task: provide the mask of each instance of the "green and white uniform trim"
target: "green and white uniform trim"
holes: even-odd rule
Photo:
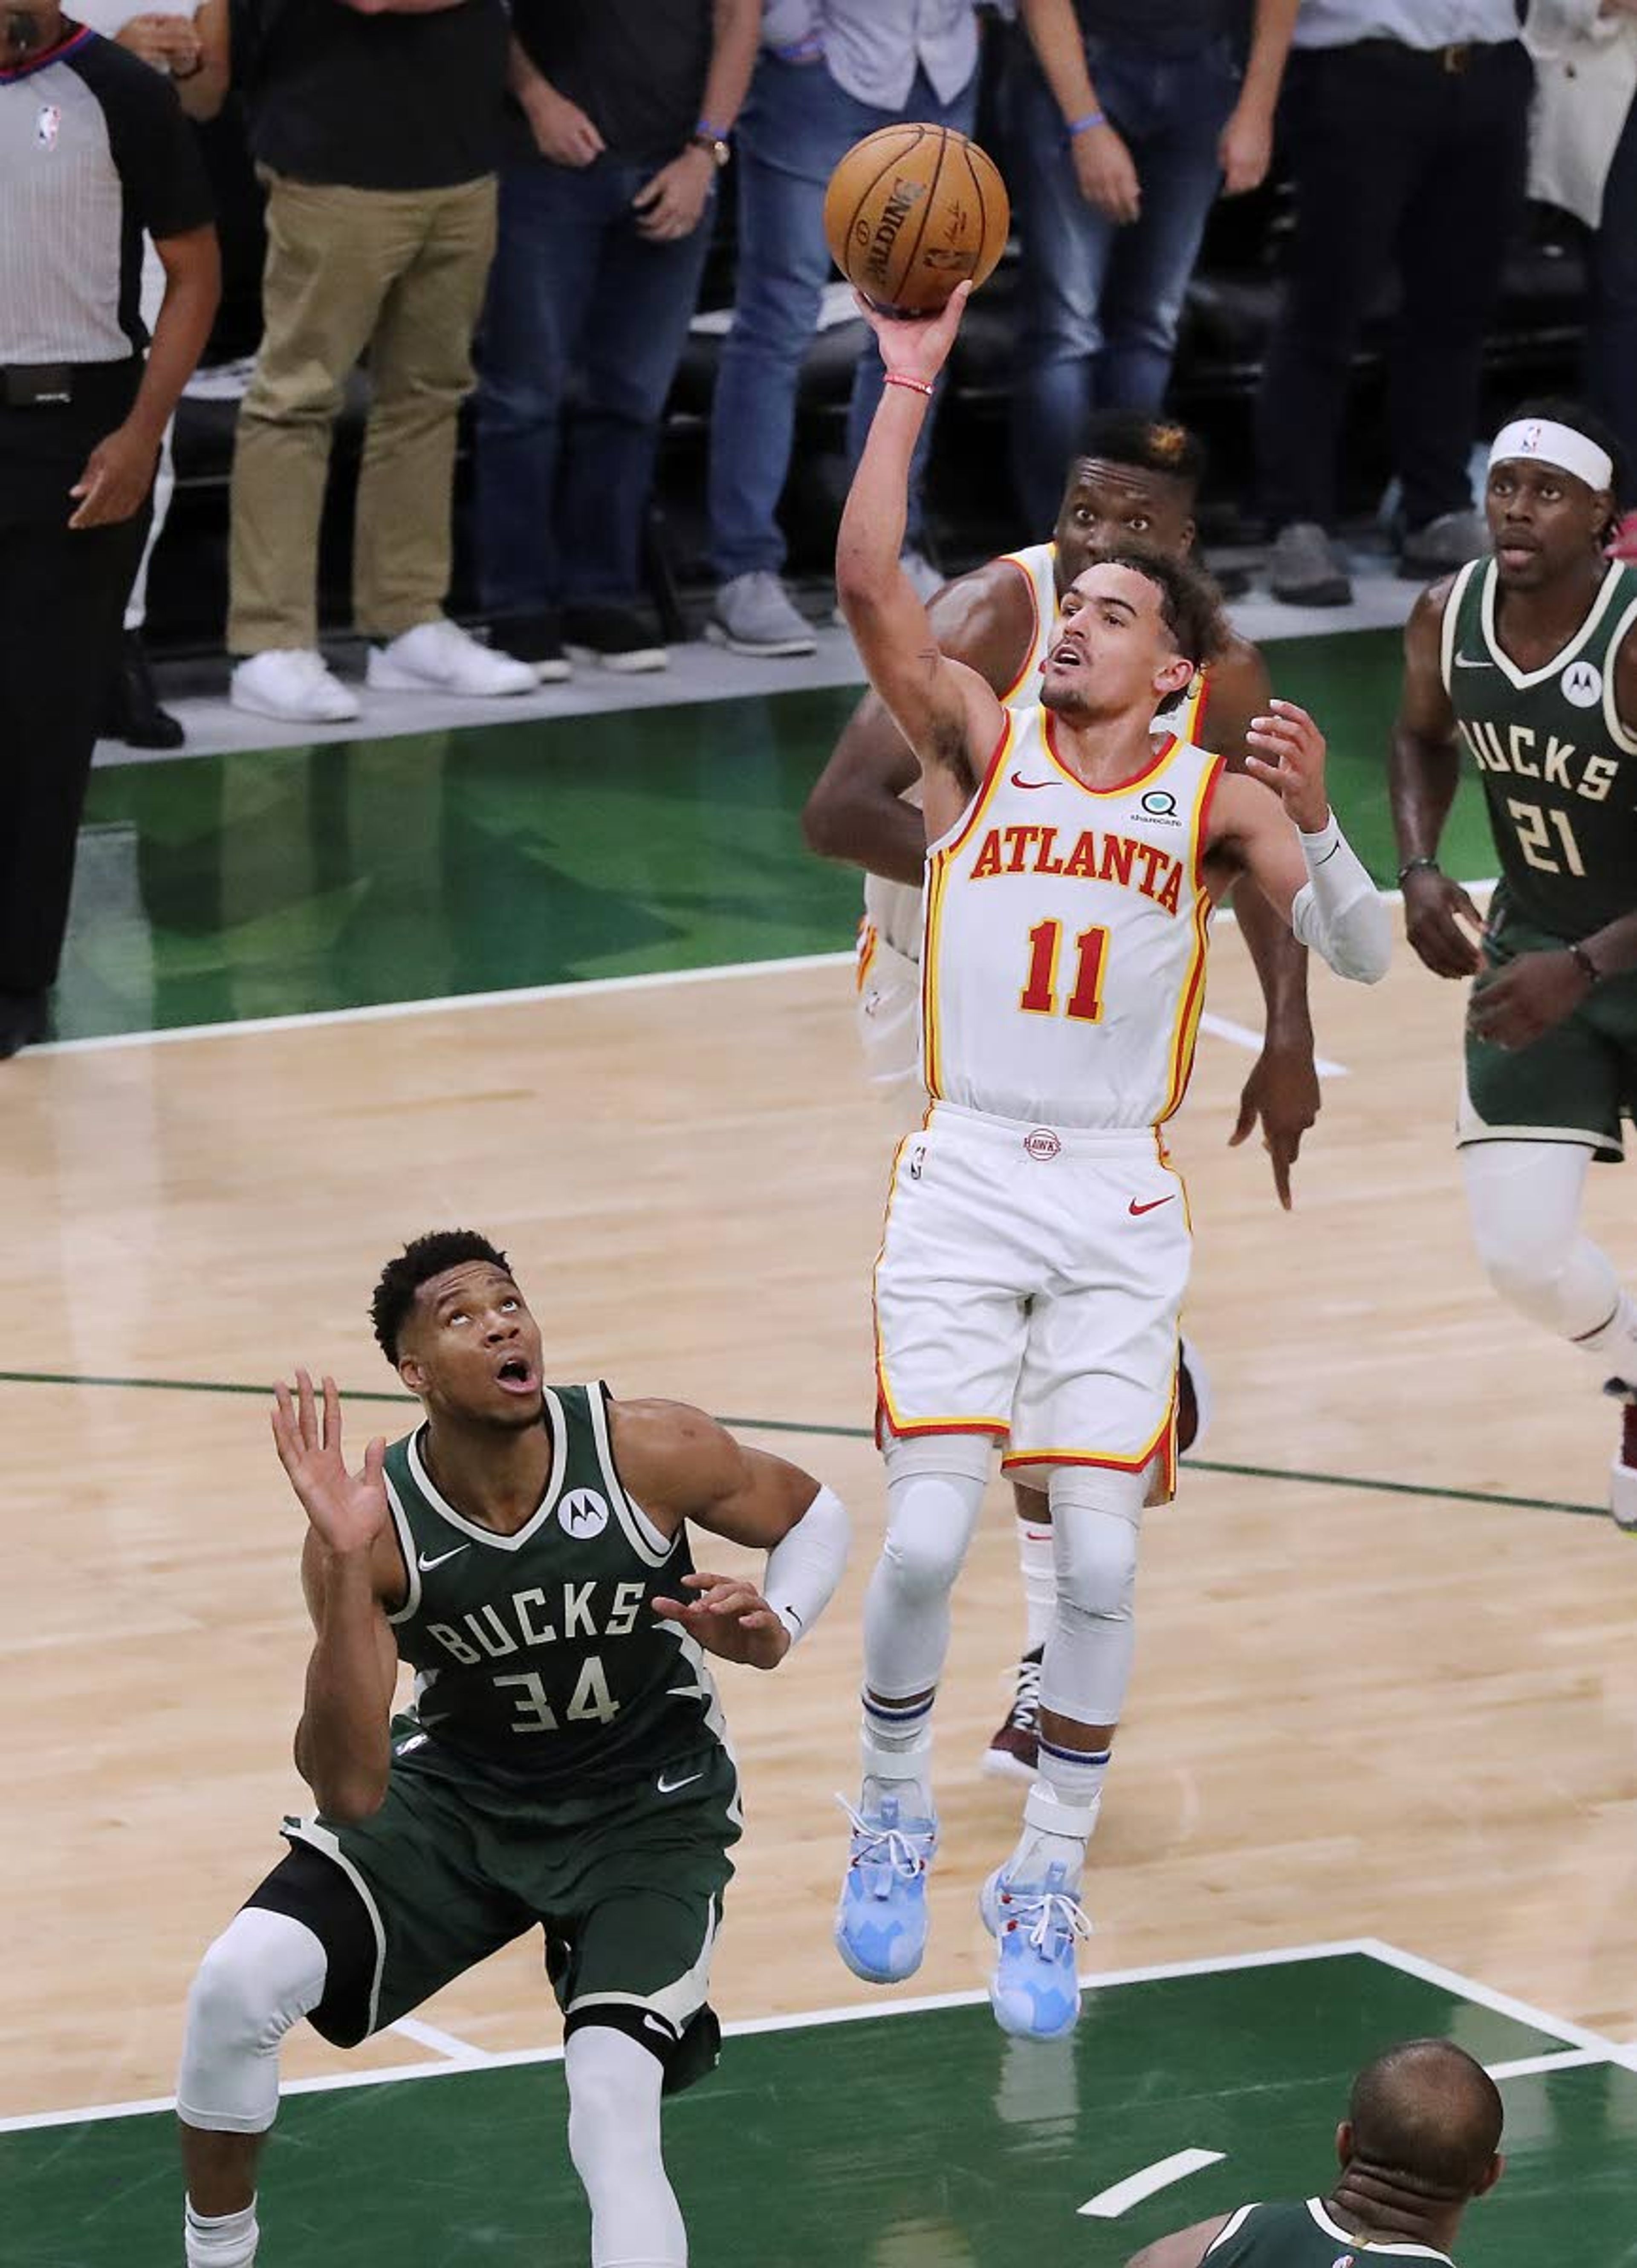
[[[321,1852],[342,1870],[366,1908],[376,1946],[373,1973],[326,2022],[326,2035],[344,2046],[395,2021],[533,1926],[542,1929],[549,1979],[571,2021],[617,2012],[667,2055],[667,2088],[686,2084],[712,2063],[717,2030],[706,2003],[709,1968],[742,1820],[736,1770],[704,1653],[691,1634],[653,1613],[655,1594],[673,1594],[692,1566],[685,1534],[667,1539],[625,1490],[612,1454],[607,1388],[599,1382],[544,1390],[552,1455],[541,1503],[516,1535],[502,1536],[464,1517],[436,1488],[421,1432],[388,1448],[386,1482],[406,1580],[403,1600],[388,1616],[401,1656],[417,1673],[414,1706],[394,1721],[387,1799],[366,1820],[286,1819],[284,1835]]]
[[[1357,2258],[1403,2258],[1432,2262],[1442,2268],[1456,2268],[1449,2257],[1430,2247],[1406,2242],[1368,2242],[1345,2230],[1329,2214],[1322,2199],[1311,2198],[1297,2202],[1244,2205],[1235,2211],[1204,2255],[1219,2268],[1349,2268]]]

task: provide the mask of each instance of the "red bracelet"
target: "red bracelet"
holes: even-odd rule
[[[935,391],[933,384],[920,379],[910,374],[889,371],[885,373],[884,383],[889,386],[897,386],[914,392],[928,399],[932,398]]]

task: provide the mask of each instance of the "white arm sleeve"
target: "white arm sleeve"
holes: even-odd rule
[[[1320,833],[1298,834],[1309,878],[1294,899],[1290,923],[1296,937],[1316,952],[1342,977],[1375,984],[1386,974],[1391,954],[1391,924],[1388,909],[1368,875],[1345,837],[1332,811]]]
[[[794,1527],[768,1554],[763,1585],[764,1595],[796,1644],[818,1618],[831,1598],[846,1565],[850,1539],[850,1520],[844,1506],[831,1490],[823,1485]]]

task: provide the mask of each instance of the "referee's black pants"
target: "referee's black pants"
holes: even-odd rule
[[[0,993],[27,995],[47,990],[55,979],[67,922],[77,832],[106,688],[118,653],[124,607],[145,538],[151,506],[120,525],[75,532],[67,524],[76,506],[69,493],[93,446],[127,417],[142,373],[139,363],[76,368],[70,402],[21,408],[0,401]]]
[[[1467,461],[1477,434],[1485,335],[1499,294],[1505,252],[1523,207],[1533,67],[1519,40],[1427,53],[1384,38],[1293,54],[1280,100],[1280,133],[1295,182],[1296,209],[1285,294],[1266,360],[1257,407],[1258,471],[1265,509],[1276,528],[1295,520],[1336,525],[1338,462],[1354,346],[1390,274],[1397,278],[1399,302],[1390,359],[1393,465],[1403,483],[1405,523],[1411,531],[1473,503]]]

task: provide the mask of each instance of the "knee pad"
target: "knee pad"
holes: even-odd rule
[[[1130,1620],[1138,1557],[1138,1528],[1134,1518],[1106,1507],[1072,1503],[1052,1507],[1060,1612],[1071,1618],[1100,1621]]]
[[[911,1471],[889,1476],[888,1528],[882,1549],[882,1569],[898,1601],[906,1605],[927,1605],[948,1594],[959,1573],[980,1515],[987,1476],[949,1471]]]
[[[1084,1725],[1117,1724],[1124,1705],[1134,1650],[1134,1593],[1143,1476],[1095,1471],[1054,1476],[1051,1492],[1058,1581],[1057,1612],[1044,1653],[1041,1693],[1042,1706]]]
[[[327,1966],[324,1946],[306,1925],[284,1914],[249,1906],[242,1911],[205,1954],[189,1992],[176,2107],[185,2124],[208,2131],[260,2133],[271,2126],[277,2108],[277,2051],[291,2027],[317,2004],[323,1994]]]
[[[565,2072],[569,2093],[568,2140],[571,2160],[588,2190],[600,2180],[616,2181],[631,2163],[659,2155],[663,2066],[638,2039],[610,2026],[586,2024],[571,2034],[565,2046]]]

